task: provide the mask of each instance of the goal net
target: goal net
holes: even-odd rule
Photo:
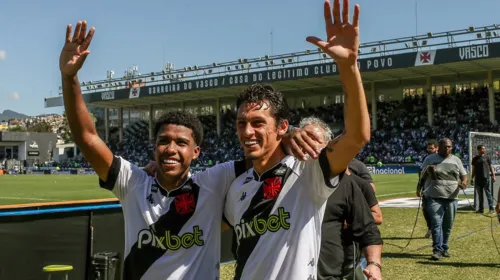
[[[477,146],[482,145],[486,146],[486,153],[490,158],[492,162],[492,165],[496,175],[500,175],[500,134],[496,133],[482,132],[469,132],[469,138],[468,145],[469,147],[468,170],[470,174],[472,170],[471,163],[472,165],[472,159],[477,153]],[[500,182],[496,182],[494,183],[490,181],[490,190],[492,191],[492,195],[495,201],[498,199],[497,195]],[[485,194],[483,193],[483,209],[487,210],[489,206]],[[474,208],[477,209],[478,202],[477,198],[479,194],[474,190]]]

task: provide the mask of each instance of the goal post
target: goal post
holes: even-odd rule
[[[472,159],[477,153],[477,145],[484,145],[486,148],[486,154],[490,157],[495,174],[498,175],[500,174],[500,133],[482,132],[477,132],[471,131],[470,133],[469,131],[468,144],[469,155],[468,160],[468,171],[471,175],[472,167]],[[497,195],[500,182],[493,183],[490,179],[490,188],[495,205],[498,199]],[[486,212],[489,209],[488,202],[484,193],[483,194],[483,208]],[[474,189],[474,207],[477,211],[478,207],[478,194]]]

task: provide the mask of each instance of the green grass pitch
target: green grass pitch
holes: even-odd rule
[[[450,244],[451,258],[445,258],[438,262],[430,261],[431,247],[431,240],[422,238],[426,231],[425,223],[420,212],[413,239],[407,248],[403,249],[408,242],[417,212],[416,208],[409,209],[399,208],[383,208],[384,221],[380,228],[384,239],[383,260],[383,279],[437,279],[441,280],[456,279],[500,279],[500,256],[497,252],[491,236],[491,230],[495,239],[500,244],[500,230],[498,220],[494,219],[492,228],[490,219],[476,214],[469,210],[459,210],[452,233]],[[0,176],[0,206],[30,203],[43,203],[82,200],[106,198],[114,198],[113,194],[108,191],[99,189],[97,177],[88,175],[22,175],[18,176]],[[400,197],[415,197],[416,175],[374,175],[379,201]],[[234,266],[230,264],[222,266],[221,279],[226,280],[232,279]]]

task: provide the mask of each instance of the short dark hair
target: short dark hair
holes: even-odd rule
[[[203,138],[203,127],[201,121],[194,115],[186,111],[173,111],[167,113],[163,115],[157,120],[155,124],[154,132],[155,140],[159,132],[163,125],[168,125],[170,124],[183,126],[192,130],[192,135],[194,139],[196,145],[201,145]]]
[[[447,142],[453,143],[452,142],[452,140],[448,138],[441,138],[439,141],[439,145],[444,144]]]
[[[483,145],[478,145],[477,148],[477,150],[480,150],[484,147],[486,146]]]
[[[433,145],[434,147],[438,147],[438,142],[434,139],[432,139],[427,142],[427,146],[429,145]]]
[[[256,102],[269,101],[272,110],[271,115],[275,118],[277,126],[281,121],[289,118],[289,108],[286,100],[281,92],[276,90],[272,86],[263,84],[254,84],[250,86],[238,96],[236,104],[238,110],[242,104],[247,103],[252,103]]]

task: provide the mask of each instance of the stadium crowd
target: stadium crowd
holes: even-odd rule
[[[368,164],[398,164],[413,163],[420,164],[425,156],[426,143],[427,139],[438,139],[442,137],[448,137],[454,142],[453,153],[464,162],[468,162],[468,131],[498,131],[500,126],[490,124],[488,110],[488,91],[487,87],[482,87],[441,94],[433,94],[433,126],[428,126],[426,100],[425,95],[406,96],[401,100],[386,101],[377,103],[377,130],[373,132],[371,142],[358,154],[358,159]],[[231,159],[240,159],[243,154],[236,136],[235,123],[235,111],[227,110],[221,113],[221,136],[216,135],[216,116],[200,116],[206,134],[203,144],[203,152],[194,163],[195,166],[208,166]],[[148,139],[148,125],[146,121],[140,121],[126,128],[124,142],[109,144],[113,151],[122,156],[142,166],[148,163],[151,158],[152,145]],[[316,116],[333,126],[343,123],[343,104],[333,104],[315,108],[301,108],[292,110],[291,124],[296,126],[303,117]],[[334,130],[337,135],[341,130]]]

